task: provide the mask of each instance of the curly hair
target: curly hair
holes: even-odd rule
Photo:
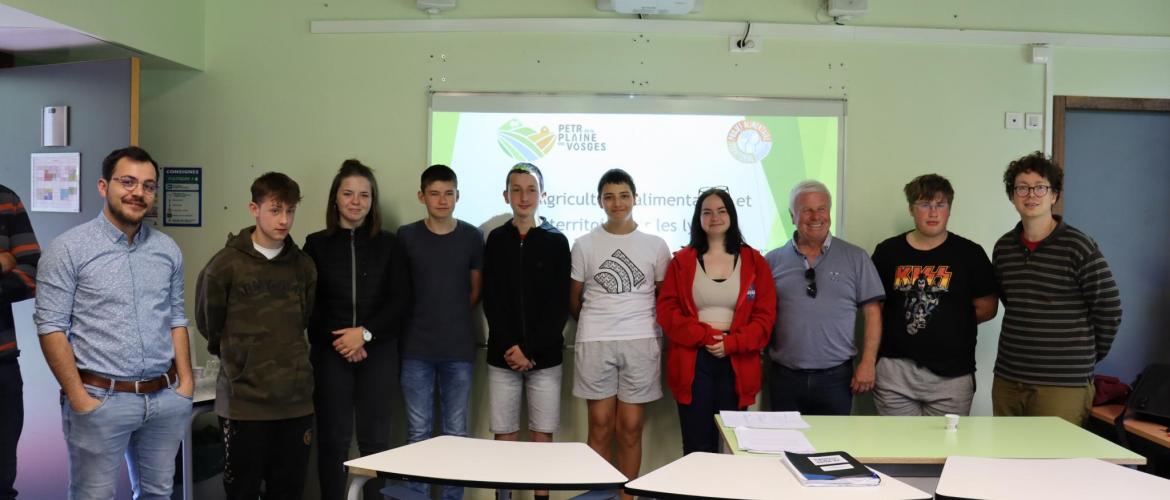
[[[1031,172],[1041,176],[1049,182],[1051,190],[1059,197],[1063,187],[1063,169],[1040,151],[1036,151],[1013,161],[1008,166],[1003,177],[1005,191],[1009,199],[1013,197],[1016,179],[1020,174]]]

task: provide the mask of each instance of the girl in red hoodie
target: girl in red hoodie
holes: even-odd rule
[[[711,188],[700,193],[692,220],[690,244],[675,254],[669,265],[657,302],[657,320],[667,340],[667,381],[679,408],[684,454],[696,451],[717,452],[720,439],[712,416],[722,410],[742,410],[753,404],[761,385],[761,349],[768,345],[776,313],[776,292],[770,268],[759,252],[746,244],[739,229],[735,205],[726,188]]]

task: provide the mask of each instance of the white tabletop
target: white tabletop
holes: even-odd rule
[[[193,393],[193,403],[196,404],[207,402],[213,402],[216,396],[216,389],[213,384],[211,387],[207,387],[197,386],[195,391]]]
[[[345,462],[351,474],[484,488],[571,490],[616,489],[626,482],[627,478],[583,443],[543,443],[500,441],[449,436],[441,436]]]
[[[1170,481],[1118,465],[1091,458],[1057,459],[999,459],[955,456],[947,459],[935,493],[940,497],[960,498],[1001,499],[1047,498],[1056,499],[1098,499],[1111,498],[1163,500],[1170,498]]]
[[[812,499],[928,499],[932,496],[882,473],[880,486],[858,487],[803,487],[778,457],[763,457],[702,453],[693,453],[626,484],[626,490],[632,494],[656,497],[689,498],[771,499],[791,498]]]

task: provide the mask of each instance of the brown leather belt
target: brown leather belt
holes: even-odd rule
[[[172,383],[178,381],[176,368],[173,363],[165,374],[153,379],[132,381],[123,381],[113,380],[87,371],[79,371],[81,381],[86,384],[119,392],[126,392],[140,394],[150,394],[169,387]]]

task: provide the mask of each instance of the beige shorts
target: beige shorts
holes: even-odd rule
[[[575,370],[573,396],[590,400],[600,400],[615,396],[621,402],[635,404],[648,403],[659,399],[663,396],[661,379],[662,367],[662,342],[660,338],[643,338],[645,339],[580,342],[575,343]]]
[[[488,365],[490,412],[490,431],[495,434],[508,434],[520,431],[522,393],[526,392],[528,416],[528,426],[530,430],[546,433],[555,433],[559,427],[561,395],[562,365],[524,372],[519,372]]]

